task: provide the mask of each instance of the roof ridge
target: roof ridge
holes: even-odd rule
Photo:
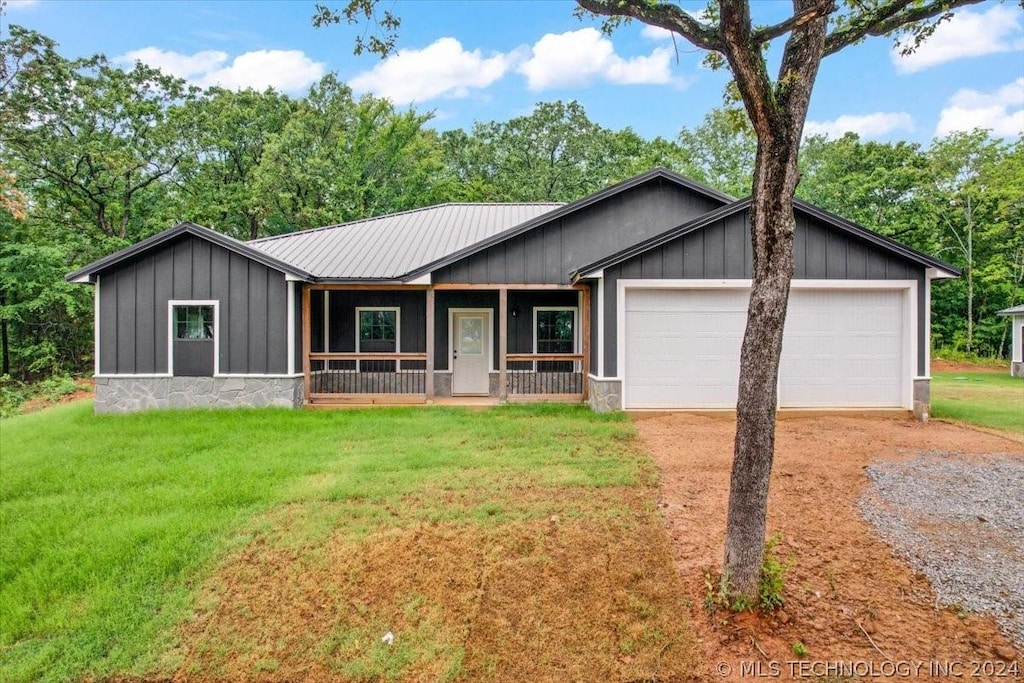
[[[257,244],[288,237],[339,228],[355,226],[393,217],[407,215],[420,212],[454,206],[563,206],[564,202],[444,202],[442,203],[414,208],[346,222],[314,227],[265,237],[247,241],[247,244]]]

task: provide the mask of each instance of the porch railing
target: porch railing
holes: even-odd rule
[[[506,379],[508,395],[512,401],[516,398],[579,401],[583,398],[585,377],[583,371],[585,354],[527,354],[511,353],[506,355],[507,367]]]
[[[309,395],[312,402],[356,402],[360,403],[391,402],[420,402],[426,399],[426,353],[320,353],[310,352]]]

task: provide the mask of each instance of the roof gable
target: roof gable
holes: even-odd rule
[[[957,278],[961,271],[951,265],[801,200],[795,199],[793,213],[814,219],[858,241],[867,243],[880,250],[925,268],[933,268]],[[593,273],[615,266],[644,253],[745,211],[749,210],[752,200],[748,197],[717,209],[619,252],[580,268],[572,274],[572,280],[576,281]]]
[[[406,279],[412,279],[447,266],[534,229],[571,215],[600,202],[604,201],[644,184],[660,180],[667,181],[720,204],[726,204],[736,201],[734,197],[687,178],[667,169],[660,167],[616,184],[510,228],[487,239],[471,244],[460,250],[424,265],[406,274]]]
[[[207,241],[234,252],[268,267],[301,280],[311,280],[312,276],[305,271],[251,247],[239,240],[191,222],[184,222],[91,263],[65,276],[66,280],[73,282],[91,282],[97,273],[163,245],[182,235],[188,234]]]

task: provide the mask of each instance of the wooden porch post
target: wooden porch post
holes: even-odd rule
[[[310,361],[311,343],[311,302],[310,285],[306,283],[302,283],[302,304],[301,308],[302,322],[302,363],[304,379],[304,403],[308,405],[311,401],[311,365]]]
[[[425,388],[426,400],[428,404],[432,403],[434,398],[435,332],[435,293],[433,287],[426,289],[426,337]]]
[[[499,290],[499,366],[498,393],[499,401],[505,402],[508,396],[507,387],[507,330],[508,326],[507,317],[507,311],[508,307],[507,303],[508,289],[502,286]]]
[[[589,387],[591,334],[590,315],[591,292],[589,286],[585,286],[581,291],[581,316],[582,336],[581,334],[583,359],[581,368],[582,370],[582,390],[584,401],[588,399],[588,391]]]

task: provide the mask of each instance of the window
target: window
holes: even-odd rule
[[[537,354],[553,354],[562,353],[571,354],[575,352],[576,308],[548,309],[540,308],[535,310],[535,349]],[[539,361],[537,365],[537,372],[572,372],[575,365],[573,361]]]
[[[357,350],[362,353],[394,353],[399,351],[398,345],[399,327],[399,308],[383,308],[379,309],[357,308],[357,329],[358,339]],[[363,372],[394,372],[397,368],[396,362],[388,360],[359,361],[359,370]]]
[[[175,338],[179,340],[213,340],[213,307],[207,305],[193,306],[175,306]]]
[[[363,309],[359,311],[359,331],[361,347],[368,342],[381,342],[390,343],[393,352],[397,336],[397,310],[390,309],[374,310]]]

